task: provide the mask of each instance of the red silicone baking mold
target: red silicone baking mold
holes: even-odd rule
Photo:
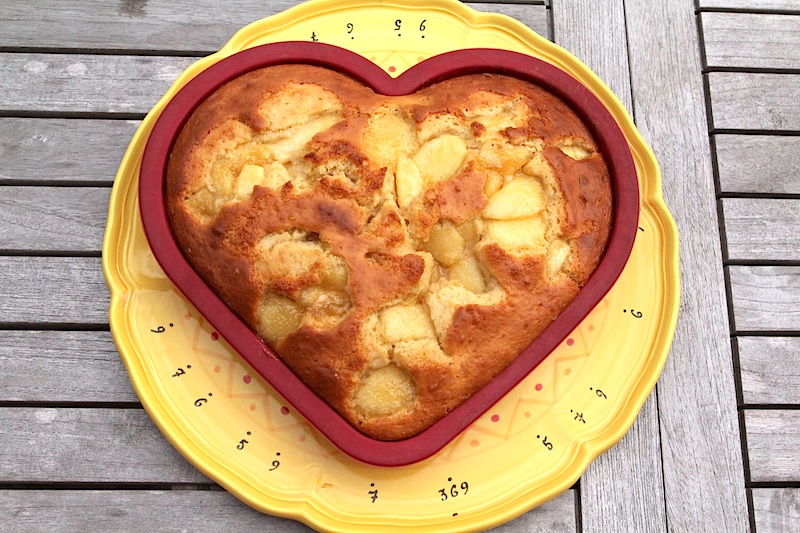
[[[637,174],[627,141],[609,111],[589,89],[566,73],[549,63],[520,53],[493,49],[464,49],[435,56],[412,67],[395,79],[363,56],[332,45],[306,42],[283,42],[254,47],[224,58],[196,76],[174,95],[154,124],[143,153],[140,172],[139,197],[143,227],[153,254],[171,281],[250,366],[341,451],[358,460],[378,466],[399,466],[423,460],[437,452],[501,398],[535,368],[581,321],[613,286],[628,260],[638,225],[639,195]],[[177,136],[194,109],[220,86],[249,71],[277,64],[309,64],[328,68],[355,78],[379,93],[390,96],[409,94],[438,81],[462,75],[485,72],[510,75],[544,87],[567,102],[589,126],[609,166],[614,192],[613,225],[604,256],[592,276],[569,307],[495,379],[442,419],[420,434],[401,441],[379,441],[362,435],[321,399],[285,365],[263,340],[247,327],[209,287],[187,262],[174,239],[167,219],[164,187],[167,162]]]

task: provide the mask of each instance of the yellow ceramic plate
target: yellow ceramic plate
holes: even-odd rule
[[[569,488],[596,456],[618,441],[629,428],[660,374],[672,339],[678,308],[678,239],[675,225],[662,199],[660,175],[656,161],[623,108],[606,86],[572,55],[508,17],[477,12],[453,0],[430,1],[424,7],[401,2],[370,3],[315,0],[243,28],[221,51],[189,67],[143,121],[123,160],[113,187],[102,262],[111,292],[110,322],[115,341],[144,407],[171,443],[195,466],[246,503],[266,513],[294,518],[319,529],[359,531],[463,531],[484,529],[508,521]],[[640,179],[641,209],[638,234],[628,263],[612,290],[552,354],[498,403],[433,457],[409,466],[393,468],[372,467],[352,459],[335,449],[244,363],[171,284],[154,259],[141,226],[137,197],[140,156],[154,122],[175,91],[211,64],[240,50],[271,42],[314,39],[354,50],[396,75],[431,55],[466,47],[500,48],[526,53],[557,66],[587,85],[610,110],[629,142]]]

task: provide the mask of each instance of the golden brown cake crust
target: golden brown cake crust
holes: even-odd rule
[[[289,368],[355,427],[375,439],[398,440],[423,431],[489,382],[526,348],[574,299],[601,259],[611,225],[612,195],[608,169],[588,129],[564,102],[537,86],[505,75],[479,74],[450,79],[404,97],[383,97],[340,73],[305,65],[281,65],[253,71],[226,84],[202,103],[183,128],[173,148],[166,175],[167,211],[174,235],[188,261],[227,304],[280,355]]]

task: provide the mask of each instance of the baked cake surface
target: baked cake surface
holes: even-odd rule
[[[363,434],[382,440],[401,440],[423,431],[484,386],[534,340],[572,302],[601,259],[611,226],[612,194],[608,168],[588,129],[568,106],[546,90],[521,80],[492,73],[456,77],[402,97],[384,97],[340,73],[307,65],[279,65],[250,72],[221,87],[194,111],[179,135],[169,159],[166,184],[167,210],[171,228],[186,258],[206,282],[267,343],[300,378]]]

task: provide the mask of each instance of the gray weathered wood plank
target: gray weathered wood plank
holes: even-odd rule
[[[180,57],[108,55],[20,53],[0,53],[0,111],[6,114],[64,113],[125,114],[141,115],[149,111],[183,70],[197,59]]]
[[[42,119],[8,117],[0,119],[0,181],[29,184],[39,182],[54,183],[112,183],[126,149],[139,125],[139,121],[115,120],[60,119]]]
[[[765,11],[771,10],[792,12],[790,11],[800,11],[800,7],[796,0],[699,0],[699,5],[701,8],[734,9],[757,10]]]
[[[231,531],[254,530],[268,532],[307,532],[311,530],[300,522],[263,514],[246,506],[226,492],[218,490],[191,491],[185,490],[168,491],[122,490],[1,490],[0,495],[0,520],[12,531],[40,532],[63,531],[92,531],[119,532],[142,531],[177,532]]]
[[[169,443],[142,409],[0,407],[0,427],[4,428],[0,436],[0,480],[7,483],[82,482],[136,483],[209,483],[210,481],[186,461]]]
[[[706,66],[710,68],[721,67],[780,69],[800,69],[800,17],[774,14],[730,13],[706,12],[701,15],[705,49]]]
[[[581,522],[583,531],[620,531],[637,524],[641,531],[666,531],[666,518],[664,514],[664,502],[657,404],[652,396],[644,405],[634,425],[622,441],[595,460],[581,476]],[[607,2],[602,10],[594,9],[596,3],[588,1],[558,3],[553,10],[553,33],[555,42],[569,50],[600,76],[630,112],[632,106],[624,7],[621,1]]]
[[[294,0],[273,0],[269,2],[254,0],[238,0],[221,3],[210,0],[203,0],[189,4],[172,2],[168,0],[132,1],[119,3],[85,0],[76,3],[65,0],[49,0],[47,8],[33,9],[23,0],[7,0],[0,5],[0,43],[5,47],[164,52],[207,55],[221,48],[239,29],[252,22],[278,13],[299,3]],[[477,10],[498,12],[514,17],[544,36],[550,36],[546,8],[543,2],[534,2],[535,5],[521,5],[513,2],[470,3]],[[81,24],[73,23],[80,18]]]
[[[673,531],[703,531],[714,528],[724,531],[748,531],[749,524],[739,432],[723,273],[719,266],[722,262],[717,222],[714,181],[711,166],[696,20],[692,0],[657,2],[630,0],[625,3],[634,109],[637,126],[654,151],[662,169],[664,197],[676,220],[681,237],[680,265],[682,278],[681,310],[671,351],[658,385],[658,398],[667,525]]]
[[[166,441],[142,410],[126,409],[0,408],[0,421],[4,430],[0,438],[0,480],[6,483],[38,483],[51,482],[74,483],[211,483],[184,460]],[[564,495],[502,527],[498,531],[576,531],[574,491],[568,491]],[[174,493],[159,493],[157,501],[146,500],[139,512],[151,512],[167,505]],[[0,497],[0,516],[12,505],[6,499],[15,495],[14,491],[4,491]],[[59,493],[63,498],[57,508],[77,505],[70,493]],[[58,495],[46,494],[54,506],[59,500]],[[174,517],[159,517],[168,528]],[[243,519],[247,519],[250,511],[240,507]],[[18,498],[16,510],[21,513]],[[76,508],[74,516],[83,512]]]
[[[637,532],[659,532],[668,531],[664,506],[665,498],[663,480],[658,415],[657,395],[653,394],[646,401],[632,427],[620,442],[593,462],[581,478],[581,522],[583,532],[625,531],[635,527]]]
[[[735,328],[737,332],[754,331],[778,332],[800,330],[800,267],[790,266],[736,266],[729,267]]]
[[[4,280],[0,287],[0,323],[23,324],[108,324],[109,292],[103,275],[100,258],[72,257],[0,256],[0,277]]]
[[[800,226],[800,200],[788,199],[753,198],[723,198],[722,203],[728,252],[726,258],[732,261],[749,260],[777,261],[782,260],[800,260],[800,234],[797,230]]]
[[[312,530],[298,521],[263,514],[248,507],[228,493],[220,490],[197,491],[179,490],[167,491],[123,490],[0,490],[0,521],[13,531],[38,532],[65,531],[91,531],[118,532],[140,531],[179,532],[205,532],[255,530],[266,533],[303,532]],[[544,533],[552,531],[567,533],[577,531],[574,515],[575,491],[571,490],[511,522],[490,530],[499,533]]]
[[[796,171],[800,166],[800,137],[792,136],[752,135],[736,135],[718,134],[715,139],[718,173],[721,193],[795,194],[800,194],[800,180]]]
[[[56,113],[143,114],[149,111],[183,70],[197,59],[182,57],[73,54],[18,53],[0,53],[0,99],[0,111],[7,114]],[[550,35],[545,6],[529,6],[490,4],[475,4],[476,8],[508,13],[517,17],[545,36]]]
[[[521,3],[511,3],[499,2],[495,3],[469,2],[464,2],[470,7],[479,11],[499,13],[513,18],[524,24],[545,38],[552,40],[553,36],[550,17],[547,10],[544,5],[528,5]]]
[[[768,410],[750,409],[745,412],[745,420],[751,480],[755,482],[800,482],[800,410]]]
[[[554,531],[571,533],[580,531],[576,514],[577,497],[576,490],[568,490],[555,498],[511,521],[494,528],[487,530],[496,533],[548,533]]]
[[[603,80],[620,100],[630,114],[632,108],[631,97],[630,74],[627,62],[628,53],[625,35],[625,20],[622,0],[606,2],[603,10],[594,10],[595,3],[584,1],[574,1],[557,5],[553,12],[553,30],[555,42],[565,48],[583,62]]]
[[[708,77],[714,129],[785,131],[800,131],[800,74],[788,74],[738,72],[710,72]]]
[[[800,368],[797,364],[797,355],[800,351],[800,337],[739,337],[737,341],[738,347],[743,399],[745,404],[789,404],[800,405]]]
[[[800,522],[800,488],[760,488],[752,490],[756,530],[760,533],[783,533],[793,531]]]
[[[108,208],[111,189],[107,187],[54,187],[0,186],[0,249],[27,252],[100,252],[108,214]]]
[[[266,515],[248,507],[225,491],[217,490],[192,491],[186,490],[163,491],[147,490],[1,490],[0,495],[0,521],[12,531],[28,532],[79,531],[127,532],[136,531],[183,532],[244,531],[249,530],[274,533],[311,531],[308,527],[294,520]]]
[[[114,402],[138,402],[138,398],[131,386],[127,372],[109,332],[98,331],[20,330],[9,330],[0,335],[0,402],[78,402],[91,403]]]
[[[0,8],[0,42],[7,47],[28,47],[66,49],[133,50],[166,51],[189,53],[202,52],[210,53],[218,49],[244,25],[279,12],[298,3],[292,0],[272,0],[268,2],[249,0],[237,0],[221,3],[210,0],[188,3],[178,3],[167,0],[131,1],[116,3],[87,0],[72,2],[65,0],[49,0],[46,5],[34,10],[25,0],[6,0]]]

